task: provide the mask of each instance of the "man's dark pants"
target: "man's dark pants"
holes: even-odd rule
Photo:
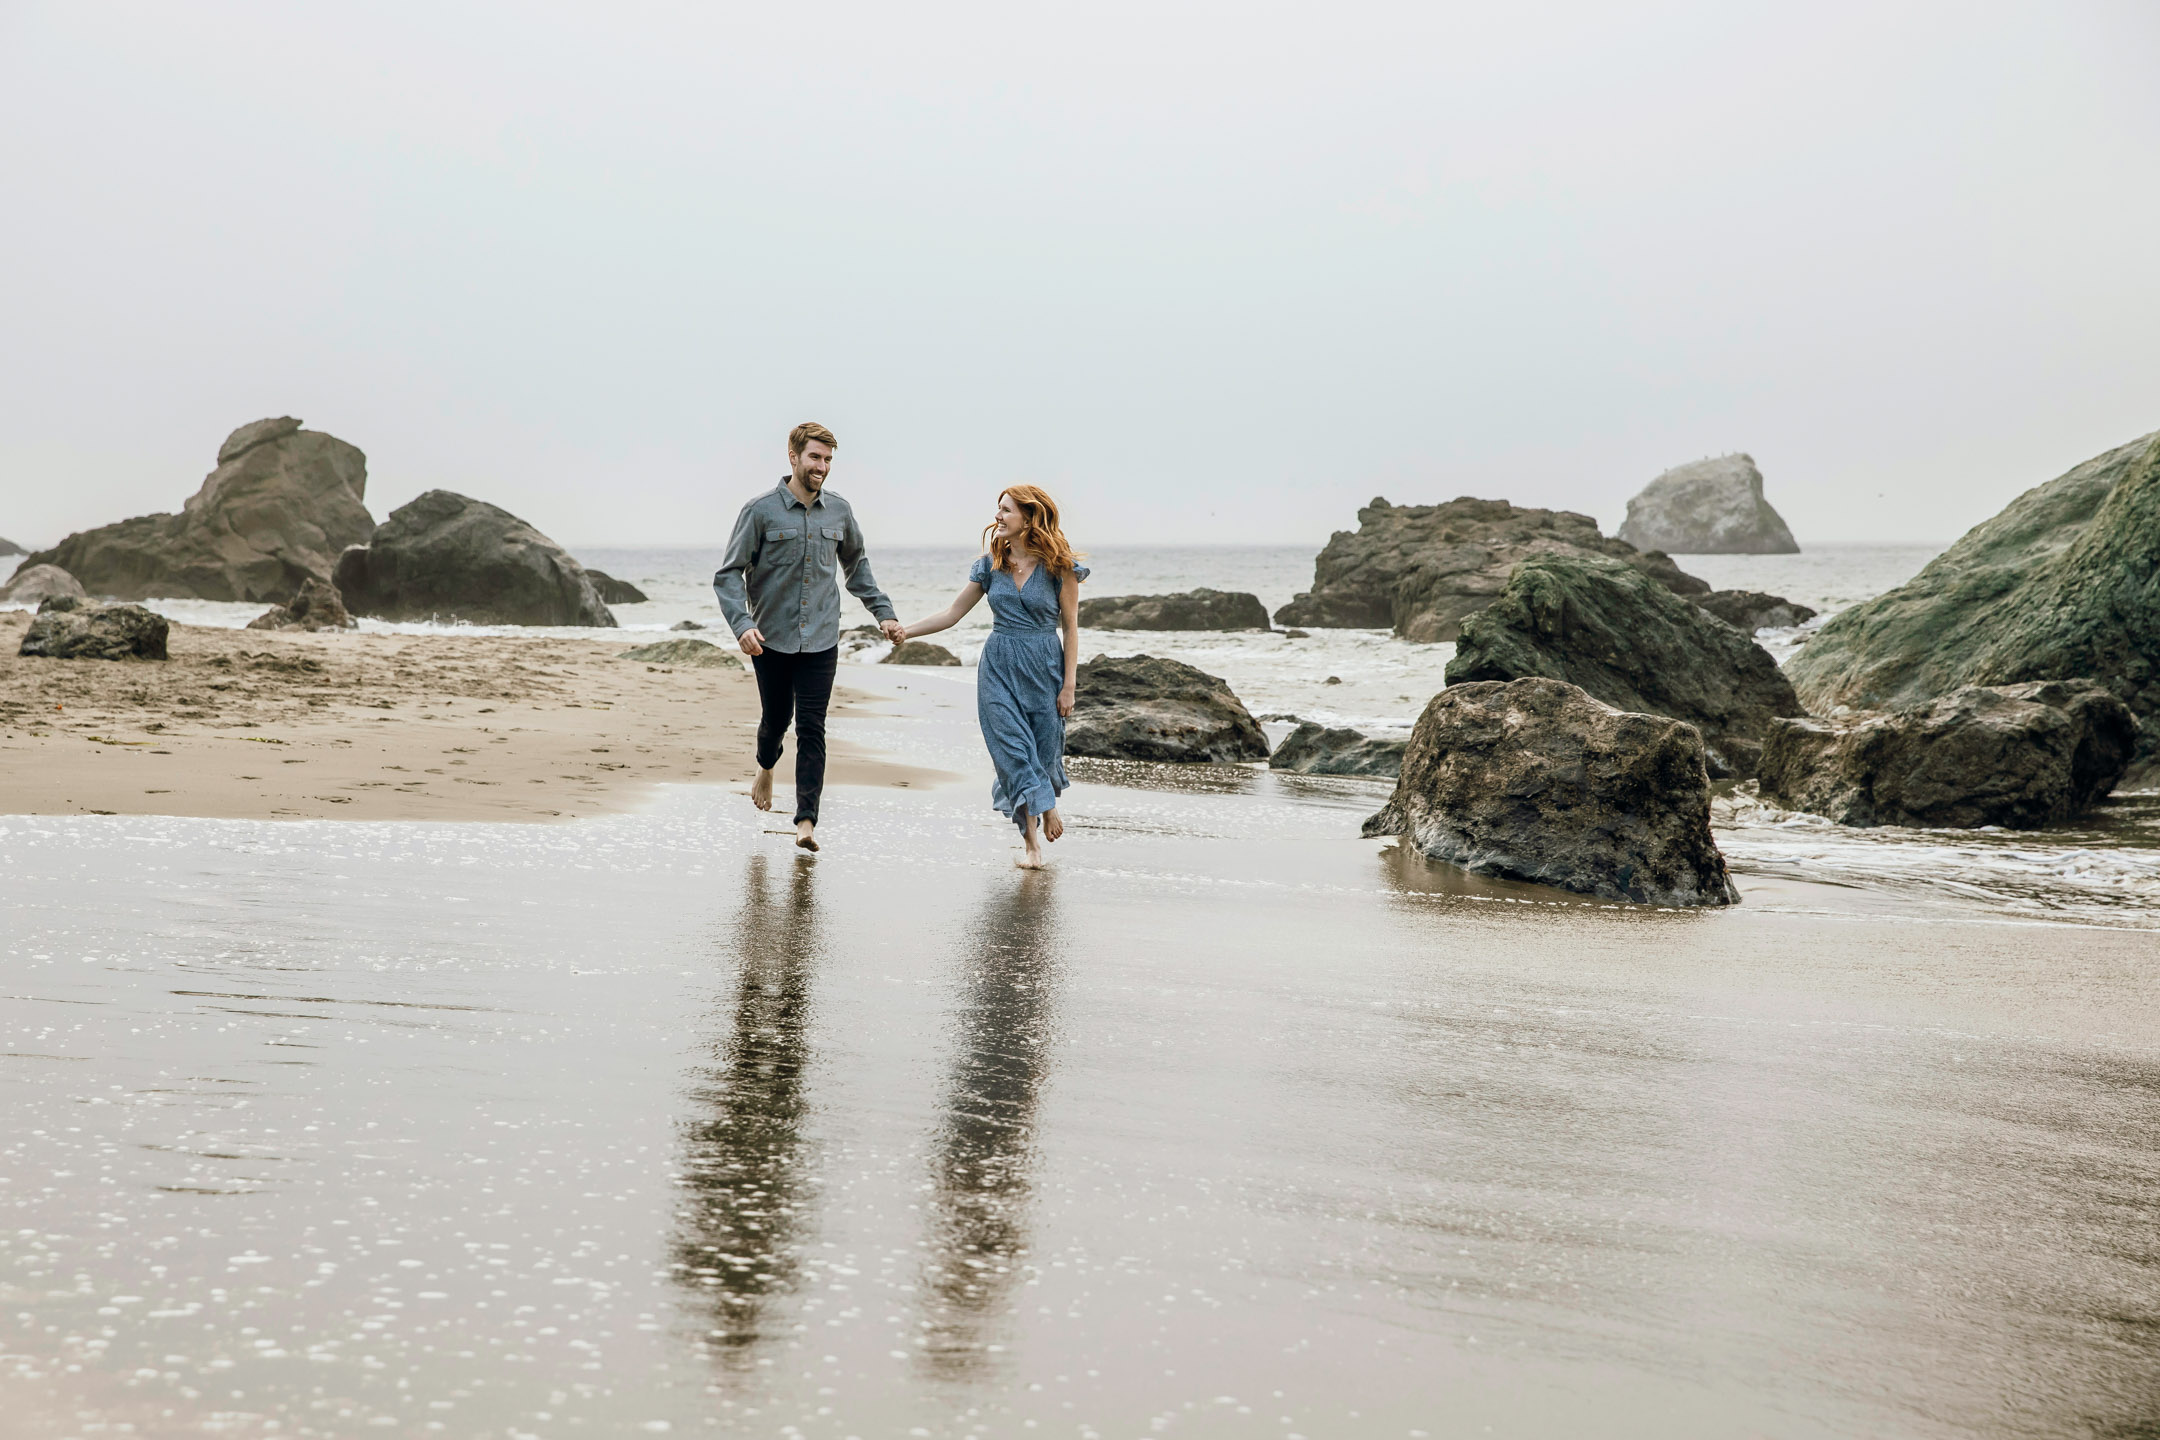
[[[751,658],[761,699],[761,718],[757,736],[757,765],[762,769],[774,769],[783,753],[783,740],[792,717],[798,746],[795,776],[795,821],[817,821],[826,761],[826,718],[836,673],[838,649],[834,647],[816,652],[785,654],[768,649]]]

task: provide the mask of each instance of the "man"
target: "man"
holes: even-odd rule
[[[762,707],[751,801],[760,810],[771,810],[774,774],[791,716],[797,737],[795,818],[798,846],[813,853],[826,758],[825,722],[836,671],[841,603],[835,581],[844,572],[846,588],[866,605],[895,644],[905,637],[888,596],[877,586],[867,561],[864,538],[845,499],[824,489],[837,441],[824,426],[806,421],[789,432],[790,476],[744,506],[713,584],[721,609],[755,672]]]

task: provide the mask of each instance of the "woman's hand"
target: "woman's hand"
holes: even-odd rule
[[[1059,690],[1057,697],[1057,708],[1060,718],[1069,718],[1074,710],[1076,698],[1075,686],[1069,682]]]

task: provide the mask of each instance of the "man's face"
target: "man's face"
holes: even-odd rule
[[[821,491],[833,460],[833,449],[823,441],[812,440],[806,443],[801,451],[792,457],[792,468],[795,481],[805,490],[814,495]]]

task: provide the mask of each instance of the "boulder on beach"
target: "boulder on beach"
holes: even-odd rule
[[[331,631],[356,628],[357,622],[347,611],[336,588],[328,583],[311,577],[286,604],[273,607],[250,622],[246,628],[268,630]]]
[[[1545,554],[1523,561],[1492,605],[1467,619],[1445,677],[1449,685],[1540,676],[1566,681],[1617,709],[1672,716],[1701,731],[1713,776],[1753,775],[1763,735],[1772,719],[1804,714],[1793,688],[1770,655],[1748,635],[1673,593],[1628,564],[1596,556]]]
[[[219,449],[217,465],[179,513],[144,516],[77,533],[24,563],[60,565],[93,593],[127,599],[178,597],[234,602],[275,603],[295,593],[307,578],[329,579],[342,549],[368,539],[375,525],[364,504],[366,461],[361,450],[328,434],[302,429],[300,420],[286,417],[258,421],[234,431]]]
[[[1710,791],[1701,738],[1693,727],[1665,716],[1616,710],[1564,681],[1541,678],[1451,685],[1428,703],[1411,736],[1393,798],[1363,826],[1366,836],[1395,835],[1427,856],[1475,873],[1545,884],[1606,899],[1673,907],[1730,905],[1740,901],[1710,830]]]
[[[1759,777],[1762,797],[1785,808],[1819,814],[1847,825],[2030,829],[2071,819],[2109,793],[2127,771],[2138,735],[2135,717],[2120,698],[2091,682],[2029,682],[2010,686],[1966,686],[1934,701],[1892,713],[1774,721],[1765,740]]]
[[[685,619],[677,622],[669,628],[674,631],[684,631],[693,632],[702,631],[707,628],[700,623],[689,619]]]
[[[474,624],[613,627],[617,624],[580,564],[561,547],[522,520],[497,506],[448,491],[430,490],[390,514],[367,545],[350,546],[338,559],[334,580],[352,613],[397,621],[462,621]]]
[[[162,661],[168,658],[169,621],[137,604],[95,605],[65,595],[48,600],[28,626],[18,654],[59,659],[141,659]]]
[[[1624,541],[1602,535],[1591,517],[1575,513],[1512,506],[1509,502],[1463,497],[1439,506],[1395,506],[1380,497],[1358,512],[1358,532],[1336,532],[1316,560],[1314,586],[1276,611],[1274,620],[1285,626],[1387,627],[1402,638],[1425,643],[1456,639],[1462,619],[1491,603],[1503,590],[1516,563],[1537,554],[1605,555],[1633,566],[1678,595],[1708,594],[1710,585],[1683,572],[1663,553],[1643,553]]]
[[[1906,584],[1830,618],[1791,663],[1792,679],[1811,712],[1829,715],[1838,704],[1862,710],[1893,710],[1946,696],[1966,685],[2008,685],[2030,680],[2095,680],[2127,703],[2139,720],[2140,736],[2126,784],[2160,783],[2160,569],[2160,432],[2094,458],[2017,498],[1998,515],[1971,530]]]
[[[914,666],[961,667],[962,661],[946,648],[931,642],[919,640],[908,640],[897,645],[879,662],[884,664]]]
[[[1628,502],[1627,515],[1616,534],[1640,549],[1682,554],[1789,554],[1800,550],[1785,522],[1765,498],[1763,476],[1750,455],[1734,454],[1693,462],[1665,471]]]
[[[1268,614],[1257,596],[1244,592],[1223,592],[1204,587],[1176,594],[1119,596],[1082,599],[1079,603],[1079,625],[1090,628],[1120,630],[1215,631],[1269,630]]]
[[[1394,777],[1399,774],[1407,740],[1369,737],[1354,729],[1326,727],[1304,720],[1269,755],[1269,768],[1301,774]]]
[[[1812,608],[1772,594],[1746,590],[1722,590],[1694,597],[1694,603],[1731,625],[1749,634],[1762,629],[1791,628],[1813,618],[1818,612]]]
[[[646,603],[649,597],[637,587],[599,570],[587,568],[585,572],[603,603],[609,605]]]
[[[1256,761],[1268,758],[1269,749],[1263,732],[1225,681],[1178,661],[1140,655],[1124,657],[1098,656],[1078,667],[1075,708],[1066,728],[1066,754],[1083,757],[1183,763]]]
[[[26,605],[36,605],[56,595],[87,599],[87,593],[79,582],[66,570],[52,564],[26,564],[18,569],[4,586],[0,586],[0,603],[9,602]]]
[[[657,665],[709,666],[741,670],[743,664],[737,657],[708,641],[686,638],[681,638],[651,643],[621,652],[617,658]]]

